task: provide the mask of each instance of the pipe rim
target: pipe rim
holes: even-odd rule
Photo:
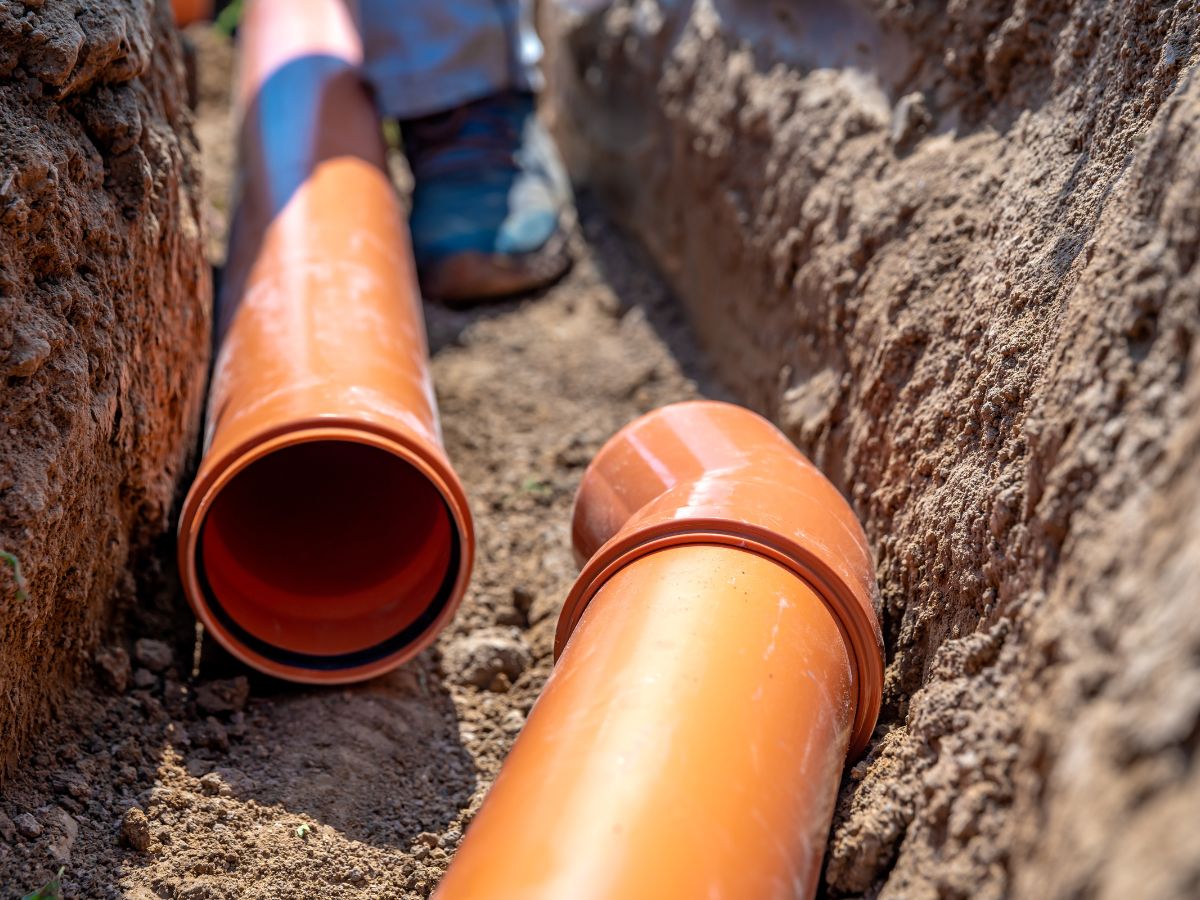
[[[189,605],[209,633],[233,656],[258,671],[291,681],[312,684],[345,684],[365,680],[398,667],[428,647],[457,611],[468,587],[474,559],[473,521],[463,486],[439,449],[415,436],[400,435],[363,421],[319,417],[264,432],[240,443],[216,460],[206,461],[185,500],[179,523],[177,549],[181,578]],[[287,651],[265,654],[255,650],[253,644],[271,645],[252,635],[247,642],[234,632],[245,631],[235,624],[231,631],[222,620],[229,614],[209,607],[207,581],[198,558],[201,538],[212,506],[221,490],[250,465],[282,449],[316,441],[343,441],[367,445],[391,454],[409,464],[431,483],[443,502],[455,537],[446,578],[426,610],[436,608],[436,614],[427,617],[424,611],[413,624],[422,626],[417,634],[408,639],[408,627],[369,648],[325,657]],[[335,669],[283,662],[271,656],[310,657],[326,661],[363,655],[370,658]]]
[[[780,563],[812,587],[830,611],[842,633],[852,665],[852,678],[855,688],[855,707],[848,755],[857,757],[868,747],[882,704],[884,649],[876,618],[865,611],[854,590],[814,551],[798,543],[781,539],[777,533],[742,521],[710,518],[683,523],[671,522],[639,529],[627,535],[617,534],[586,562],[564,603],[556,628],[554,656],[556,662],[588,605],[611,576],[635,560],[653,552],[676,546],[706,543],[744,549]]]

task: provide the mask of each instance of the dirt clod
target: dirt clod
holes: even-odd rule
[[[174,652],[168,643],[160,640],[143,638],[136,641],[134,659],[152,673],[163,673],[174,664]]]
[[[515,629],[492,629],[487,631],[466,635],[453,642],[447,650],[444,665],[449,677],[459,682],[481,688],[490,688],[495,691],[504,690],[521,675],[531,662],[531,653]]]
[[[28,812],[23,812],[12,819],[19,834],[28,839],[35,839],[41,835],[43,830],[42,826],[32,814]]]
[[[125,649],[121,647],[108,647],[98,650],[95,656],[95,663],[103,681],[113,692],[120,693],[125,691],[129,683],[131,668],[129,656]]]
[[[913,92],[901,98],[894,107],[890,137],[892,144],[897,150],[907,150],[927,131],[933,122],[924,95],[920,92]]]
[[[244,709],[250,695],[250,687],[248,679],[243,675],[230,679],[207,682],[198,686],[195,691],[196,704],[200,710],[211,715],[235,713]]]
[[[54,807],[46,814],[45,821],[52,834],[47,849],[52,859],[63,866],[71,861],[72,849],[79,834],[79,825],[75,818],[66,811],[60,807]]]
[[[226,753],[231,747],[229,732],[222,723],[213,716],[209,716],[202,722],[192,725],[189,729],[189,737],[193,745],[210,749],[218,753]]]
[[[200,787],[204,794],[211,796],[222,796],[227,797],[232,795],[232,789],[221,776],[218,772],[210,772],[200,778]]]
[[[151,846],[152,836],[149,822],[143,810],[137,807],[132,807],[126,811],[121,821],[119,836],[120,842],[125,846],[138,851],[145,851]]]

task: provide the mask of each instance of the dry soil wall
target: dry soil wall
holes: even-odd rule
[[[896,2],[847,3],[625,0],[597,10],[594,3],[545,4],[556,125],[573,166],[645,244],[690,309],[697,331],[731,385],[777,421],[838,482],[864,520],[877,557],[889,662],[883,716],[869,755],[849,772],[836,812],[825,879],[829,894],[898,897],[1194,896],[1200,888],[1200,834],[1184,825],[1200,807],[1200,369],[1200,80],[1196,65],[1200,12],[1195,2]]]
[[[22,746],[89,659],[113,596],[136,592],[135,561],[166,533],[178,483],[194,445],[208,354],[208,283],[199,216],[199,181],[178,38],[170,24],[169,4],[148,0],[0,0],[0,548],[19,560],[26,584],[18,584],[12,567],[0,561],[0,776],[10,771]]]

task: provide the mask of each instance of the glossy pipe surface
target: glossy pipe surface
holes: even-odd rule
[[[882,663],[871,560],[861,528],[837,490],[767,421],[728,403],[676,404],[646,415],[618,433],[588,466],[575,502],[574,543],[585,564],[559,619],[557,665],[436,894],[438,898],[633,900],[656,898],[806,898],[815,894],[837,787],[848,750],[859,753],[872,731],[881,696]]]
[[[816,593],[781,565],[751,552],[722,546],[695,544],[648,553],[614,575],[588,606],[440,889],[439,898],[634,900],[638,898],[748,898],[809,896],[816,884],[849,735],[851,666],[835,620]]]
[[[350,6],[340,0],[254,0],[241,25],[240,118],[240,191],[217,322],[220,345],[210,393],[205,455],[180,519],[179,556],[185,590],[199,618],[218,641],[243,661],[278,677],[311,682],[359,681],[400,664],[429,643],[455,610],[465,590],[473,556],[472,525],[464,491],[443,450],[428,364],[423,318],[405,222],[387,171],[378,119],[360,78],[361,44]]]
[[[877,591],[871,554],[858,520],[840,493],[770,422],[743,407],[712,401],[694,401],[669,405],[640,417],[606,443],[586,470],[575,501],[572,534],[575,552],[583,567],[566,600],[557,626],[556,651],[561,652],[588,602],[607,577],[636,557],[662,547],[693,543],[718,543],[755,550],[788,566],[819,590],[844,632],[856,673],[856,715],[850,752],[858,754],[865,748],[877,718],[882,690],[882,637],[876,613]]]

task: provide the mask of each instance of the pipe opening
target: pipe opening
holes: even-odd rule
[[[379,448],[349,440],[316,440],[281,448],[246,466],[217,494],[203,523],[197,550],[197,571],[212,613],[233,635],[257,653],[279,662],[324,670],[353,667],[393,654],[420,636],[444,608],[453,589],[461,556],[461,540],[443,496],[425,474],[401,457]]]

